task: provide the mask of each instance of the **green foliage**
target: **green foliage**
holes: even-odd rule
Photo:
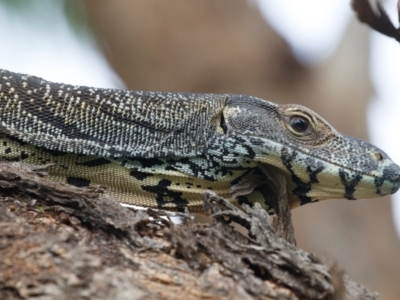
[[[83,2],[79,0],[10,0],[0,0],[0,6],[6,7],[7,9],[16,14],[19,14],[23,17],[30,21],[30,19],[35,18],[35,15],[39,15],[40,11],[44,7],[48,8],[49,17],[51,20],[51,14],[54,9],[61,9],[64,14],[69,22],[69,23],[76,33],[84,32],[88,29],[88,25]],[[41,18],[37,17],[35,20],[36,22],[40,22]],[[43,20],[42,18],[42,22],[47,23],[48,20]]]
[[[25,10],[34,5],[35,5],[35,1],[17,0],[0,0],[0,3],[4,4],[10,8],[17,10]]]
[[[64,12],[72,27],[74,28],[76,32],[81,32],[84,30],[88,28],[88,24],[85,12],[84,3],[80,0],[64,0],[64,7]],[[10,1],[12,0],[7,0]]]

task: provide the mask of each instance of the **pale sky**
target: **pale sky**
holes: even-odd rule
[[[0,34],[2,42],[0,49],[0,64],[1,68],[23,73],[36,75],[53,81],[109,88],[115,87],[122,88],[123,84],[96,46],[94,40],[89,34],[80,38],[73,32],[61,9],[62,2],[49,0],[30,0],[36,2],[29,11],[25,10],[16,12],[12,10],[6,10],[4,6],[0,4]]]
[[[348,0],[281,0],[277,1],[269,0],[258,0],[261,11],[268,19],[272,26],[283,35],[292,47],[296,56],[304,62],[312,63],[316,63],[328,57],[335,50],[350,19],[353,15],[350,8]]]

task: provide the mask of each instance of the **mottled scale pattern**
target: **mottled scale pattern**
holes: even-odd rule
[[[50,179],[79,187],[103,185],[107,187],[107,192],[126,204],[149,207],[160,207],[174,209],[189,207],[192,212],[202,212],[202,206],[201,193],[207,189],[213,190],[220,195],[237,203],[238,199],[233,199],[230,190],[232,183],[245,174],[246,170],[233,170],[221,180],[202,180],[179,171],[173,170],[160,160],[152,159],[122,160],[118,158],[105,157],[90,155],[78,155],[71,153],[48,150],[0,135],[0,161],[11,161],[39,165],[53,164],[47,168]],[[246,197],[247,202],[264,202],[264,194],[256,191]],[[190,173],[189,168],[185,173]]]
[[[141,92],[112,89],[100,89],[47,82],[37,77],[1,71],[0,92],[1,102],[0,109],[2,133],[14,136],[23,141],[48,149],[66,152],[118,157],[125,156],[155,157],[194,156],[204,153],[206,141],[211,137],[217,125],[217,120],[224,106],[226,95],[219,96],[202,94]]]
[[[102,185],[122,203],[141,206],[174,209],[188,208],[192,211],[202,212],[201,193],[208,188],[236,204],[258,202],[268,209],[269,192],[267,182],[266,166],[272,166],[286,177],[289,199],[292,207],[316,201],[334,198],[354,199],[378,197],[396,192],[400,184],[400,168],[381,150],[366,142],[340,134],[322,118],[307,108],[296,105],[278,105],[265,100],[243,95],[152,92],[129,91],[78,86],[50,82],[37,77],[0,70],[0,160],[42,165],[51,163],[48,169],[50,179],[80,187]],[[307,124],[306,130],[298,132],[292,121],[300,119]]]

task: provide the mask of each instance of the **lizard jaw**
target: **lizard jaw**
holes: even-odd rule
[[[322,173],[318,174],[318,182],[313,183],[309,182],[301,181],[303,185],[303,190],[299,185],[299,178],[293,180],[293,177],[286,173],[287,187],[291,209],[309,203],[332,199],[346,199],[351,200],[377,198],[392,194],[398,191],[400,187],[400,167],[392,163],[386,170],[391,169],[392,176],[388,178],[377,177],[370,175],[362,174],[358,174],[340,167],[330,167],[329,172]],[[304,186],[308,186],[308,190],[304,191]]]

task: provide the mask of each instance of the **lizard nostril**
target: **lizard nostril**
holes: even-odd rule
[[[381,161],[383,158],[382,154],[379,152],[372,152],[371,155],[372,156],[374,160],[379,161]]]

